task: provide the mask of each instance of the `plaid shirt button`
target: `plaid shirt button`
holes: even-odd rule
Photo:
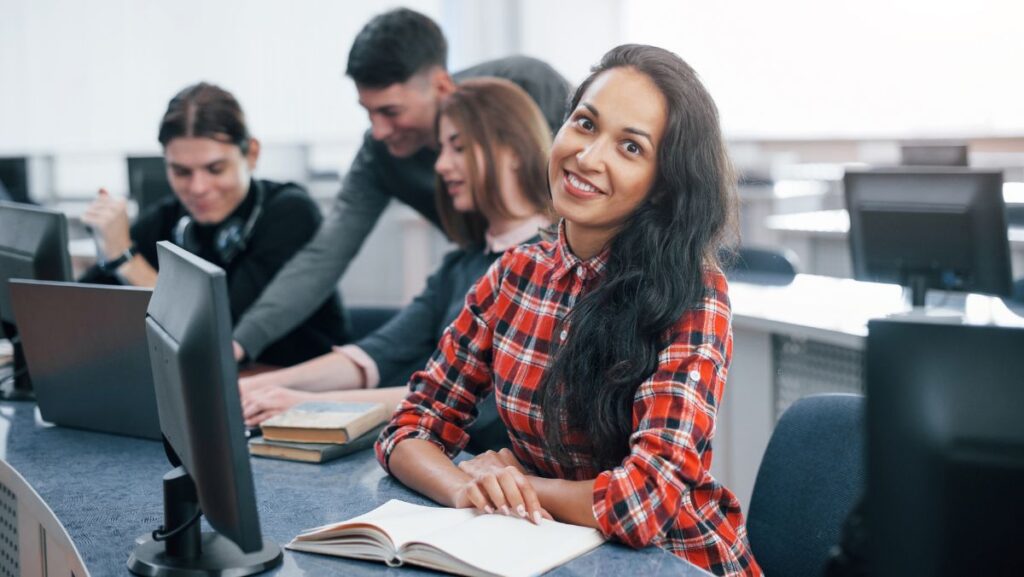
[[[699,381],[701,376],[699,371],[695,369],[689,372],[689,379],[693,381]]]
[[[563,341],[567,338],[568,335],[567,330],[562,330],[560,334],[560,340]]]

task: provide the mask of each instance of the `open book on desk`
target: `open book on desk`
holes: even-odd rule
[[[605,541],[597,530],[546,520],[535,526],[527,520],[495,514],[477,514],[473,510],[423,506],[392,500],[372,511],[344,522],[322,526],[302,533],[286,546],[293,550],[385,562],[391,567],[407,563],[459,575],[495,577],[523,577],[538,575],[567,562],[601,545]]]

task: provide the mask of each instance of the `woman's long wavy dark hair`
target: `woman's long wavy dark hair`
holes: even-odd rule
[[[692,68],[674,53],[648,45],[622,45],[609,51],[572,96],[570,115],[594,79],[612,68],[630,67],[648,76],[666,98],[668,114],[664,136],[657,153],[657,176],[649,194],[611,241],[605,279],[582,298],[566,318],[569,334],[541,385],[545,439],[555,458],[564,464],[571,464],[571,453],[583,449],[603,468],[616,467],[629,452],[628,439],[633,429],[632,408],[638,386],[655,372],[668,330],[705,296],[705,271],[718,265],[719,251],[737,241],[735,178],[722,137],[716,105]]]

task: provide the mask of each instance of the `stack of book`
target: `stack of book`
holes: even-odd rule
[[[317,463],[325,462],[372,446],[389,415],[383,403],[306,402],[267,420],[261,425],[262,436],[249,441],[250,454],[257,456]]]

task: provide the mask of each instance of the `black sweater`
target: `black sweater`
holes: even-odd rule
[[[281,184],[261,179],[264,197],[262,213],[256,221],[246,248],[228,263],[223,263],[214,247],[214,236],[219,226],[192,224],[197,256],[225,269],[233,324],[248,309],[287,261],[312,238],[319,226],[322,218],[316,205],[302,188],[292,183]],[[270,365],[289,366],[329,352],[332,345],[346,341],[340,298],[335,290],[308,318],[261,353],[256,360]],[[130,235],[138,251],[152,267],[159,270],[155,243],[164,240],[174,240],[174,229],[181,218],[188,213],[175,197],[169,197],[140,215],[131,228]],[[255,206],[257,195],[253,183],[245,199],[227,219],[237,218],[245,223]],[[117,277],[93,267],[81,278],[82,282],[117,284]]]

